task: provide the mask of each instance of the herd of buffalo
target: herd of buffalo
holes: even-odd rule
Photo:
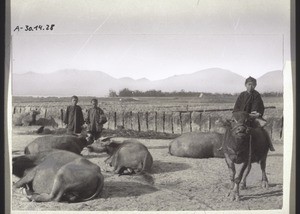
[[[151,175],[151,169],[153,162],[153,158],[146,146],[135,139],[130,139],[119,142],[113,139],[113,136],[102,138],[95,141],[93,136],[88,132],[77,135],[46,135],[37,138],[27,145],[24,150],[24,155],[16,156],[12,158],[12,173],[16,176],[20,178],[17,182],[13,184],[13,188],[25,188],[28,200],[37,202],[58,201],[76,202],[90,200],[98,197],[104,186],[104,179],[99,166],[91,162],[80,153],[86,148],[90,152],[103,153],[107,153],[108,157],[105,161],[106,165],[112,167],[111,172],[121,175],[126,174],[137,174],[145,177],[149,185],[155,185],[154,179]],[[260,163],[262,174],[262,187],[268,188],[268,181],[265,170],[266,166],[266,160],[269,148],[268,141],[270,140],[268,135],[262,127],[252,128],[248,125],[251,119],[247,113],[243,112],[234,112],[232,118],[220,122],[225,129],[224,133],[206,132],[192,132],[183,134],[170,142],[168,151],[170,155],[181,157],[198,158],[205,158],[216,157],[225,158],[230,173],[231,188],[228,195],[233,200],[239,200],[239,188],[246,188],[246,180],[251,168],[251,163],[256,162]],[[30,125],[26,119],[23,119],[14,125]],[[235,164],[242,164],[239,170],[235,170]],[[36,113],[31,113],[26,116],[32,121],[32,116]],[[46,124],[56,127],[53,121]],[[39,124],[35,119],[34,124]]]

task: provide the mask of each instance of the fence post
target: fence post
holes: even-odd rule
[[[124,128],[124,112],[116,112],[116,127],[118,128],[119,127]]]
[[[60,109],[60,114],[61,126],[63,126],[64,122],[64,109]],[[46,119],[47,108],[45,108],[45,113],[44,114]]]
[[[210,128],[210,116],[208,114],[204,113],[202,113],[201,118],[201,131],[206,132],[208,132]]]
[[[147,131],[148,129],[148,120],[147,115],[148,117],[148,112],[140,112],[138,113],[139,117],[140,127],[140,131]]]
[[[182,129],[182,133],[191,132],[191,113],[189,112],[185,113],[181,113],[181,121]]]
[[[26,106],[25,108],[25,112],[30,112],[30,108],[32,108],[30,106]]]
[[[157,116],[156,112],[149,112],[148,115],[148,131],[155,131],[157,130],[156,125]]]
[[[173,133],[176,134],[181,134],[182,132],[181,120],[181,116],[180,112],[173,112]]]
[[[164,112],[157,112],[157,117],[156,124],[157,132],[164,132]]]
[[[127,129],[131,130],[132,128],[132,113],[131,111],[129,112],[125,112],[124,115],[124,128]]]
[[[138,112],[132,112],[132,129],[136,131],[140,131],[140,125]]]
[[[192,128],[191,126],[192,131],[200,131],[201,127],[201,113],[199,112],[192,112],[191,115],[191,124]]]
[[[164,128],[164,132],[167,133],[173,133],[173,125],[172,112],[165,112]]]
[[[109,112],[108,115],[108,129],[115,130],[116,128],[116,112]]]

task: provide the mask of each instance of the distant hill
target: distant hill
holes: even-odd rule
[[[244,79],[243,77],[230,71],[222,69],[216,68],[210,68],[212,69],[207,69],[199,71],[189,74],[179,75],[171,77],[158,81],[154,83],[155,87],[160,89],[163,91],[171,91],[184,89],[186,91],[199,91],[203,92],[224,93],[233,93],[238,92],[244,89],[243,83]]]
[[[45,74],[30,72],[22,74],[13,74],[12,87],[12,93],[16,96],[69,96],[73,95],[86,96],[107,96],[110,89],[117,91],[127,87],[131,90],[137,90],[144,91],[153,89],[167,92],[184,90],[187,91],[194,91],[216,93],[237,93],[245,90],[244,84],[245,78],[228,70],[217,68],[211,68],[192,73],[174,76],[164,79],[155,81],[151,81],[145,78],[135,80],[129,77],[119,78],[114,78],[107,74],[101,71],[91,71],[70,69],[57,71],[52,73]],[[282,71],[272,71],[258,78],[258,84],[257,89],[261,92],[282,92],[283,86]]]
[[[283,92],[283,72],[279,70],[275,70],[277,71],[272,71],[265,74],[257,79],[257,85],[256,89],[259,91],[266,92]]]

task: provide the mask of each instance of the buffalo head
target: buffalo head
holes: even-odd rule
[[[93,144],[95,140],[94,136],[93,135],[90,131],[86,131],[88,132],[83,132],[79,135],[77,135],[79,139],[81,139],[82,142],[84,142],[84,147],[88,147],[86,146]]]
[[[105,152],[110,155],[111,155],[120,144],[120,143],[117,142],[112,140],[111,138],[115,137],[113,136],[108,136],[110,137],[100,138],[100,142],[95,142],[94,144],[87,146],[89,152],[94,152],[101,153]]]
[[[31,126],[29,125],[35,125],[36,121],[36,118],[39,113],[40,115],[40,112],[36,110],[31,110],[30,112],[26,113],[24,117],[21,119],[22,123],[22,125],[29,126],[27,125]]]
[[[87,142],[87,145],[89,145],[93,143],[95,139],[92,133],[91,132],[87,132],[85,138]]]
[[[248,113],[246,112],[240,111],[242,112],[233,112],[232,117],[231,119],[225,120],[227,121],[223,123],[227,130],[231,132],[232,136],[238,138],[243,138],[247,136],[249,136],[251,129],[251,118],[250,118]]]

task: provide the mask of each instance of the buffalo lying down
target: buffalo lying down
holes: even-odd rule
[[[68,151],[73,152],[77,154],[80,154],[84,147],[85,147],[93,143],[94,139],[92,135],[89,133],[87,133],[86,136],[81,135],[81,136],[68,135],[58,136],[46,136],[38,137],[25,147],[24,153],[27,154],[32,154],[53,149],[67,150]]]
[[[67,134],[67,129],[65,128],[60,128],[50,129],[44,126],[40,126],[42,127],[39,127],[36,131],[37,134],[41,134],[43,135],[47,134],[48,136],[48,134],[57,135],[63,135]]]
[[[187,133],[183,134],[172,141],[170,142],[169,147],[169,153],[172,155],[181,157],[200,158],[220,157],[224,157],[224,156],[223,152],[218,150],[221,146],[222,145],[223,135],[218,133],[206,132],[189,132],[191,133]]]
[[[15,188],[25,187],[28,199],[36,202],[59,201],[64,201],[73,202],[90,200],[96,198],[103,189],[104,182],[104,178],[99,167],[88,160],[83,158],[79,155],[67,151],[53,150],[54,151],[44,152],[34,155],[25,155],[13,158],[13,174],[22,178],[14,184]]]
[[[125,170],[132,172],[150,172],[153,162],[152,156],[145,145],[136,140],[131,139],[129,140],[124,140],[123,142],[111,141],[108,137],[108,142],[95,143],[91,145],[87,146],[88,150],[91,152],[96,152],[100,153],[105,152],[110,156],[105,161],[108,165],[112,166],[116,174],[123,174]]]
[[[40,119],[36,120],[35,125],[44,126],[52,126],[53,128],[57,128],[58,126],[58,124],[52,116],[49,117],[51,118],[38,118]]]
[[[36,121],[36,116],[41,113],[40,112],[35,110],[32,110],[29,112],[17,114],[14,114],[13,117],[12,121],[14,126],[28,126],[35,125]]]

